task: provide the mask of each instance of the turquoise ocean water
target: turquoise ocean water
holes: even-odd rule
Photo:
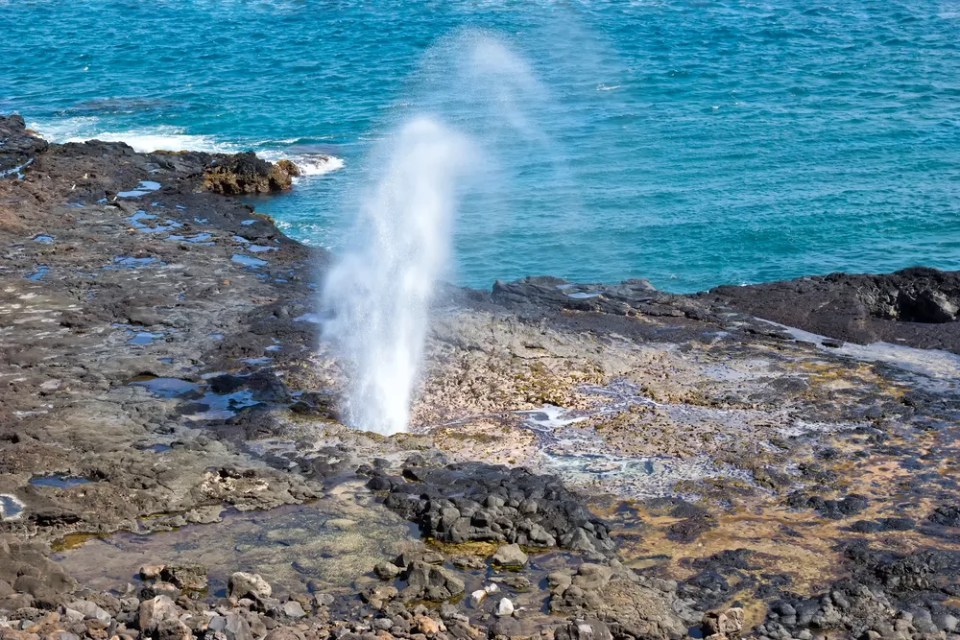
[[[414,2],[203,0],[74,0],[0,0],[0,112],[18,112],[50,139],[121,138],[141,147],[255,150],[271,157],[291,155],[314,164],[292,194],[256,202],[298,240],[340,247],[358,198],[377,173],[369,155],[400,121],[422,111],[439,113],[454,126],[481,137],[518,111],[534,136],[493,138],[490,148],[498,177],[467,188],[457,227],[455,281],[477,287],[530,274],[552,274],[582,281],[612,281],[642,276],[668,291],[693,291],[725,283],[758,282],[833,271],[886,271],[917,264],[960,270],[960,0],[734,1]],[[459,58],[476,39],[492,39],[514,52],[535,86],[504,97],[510,77],[465,87]],[[338,158],[324,164],[317,153]]]

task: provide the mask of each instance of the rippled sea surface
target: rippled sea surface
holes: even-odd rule
[[[479,287],[530,274],[552,274],[582,281],[611,281],[643,276],[666,290],[691,291],[726,283],[758,282],[835,271],[887,271],[916,264],[960,269],[960,2],[915,0],[732,2],[464,2],[257,1],[253,0],[60,1],[0,0],[0,112],[21,112],[32,125],[54,140],[91,138],[125,139],[141,147],[239,149],[318,160],[315,175],[303,177],[292,194],[255,203],[278,219],[294,238],[335,248],[342,244],[359,196],[376,176],[370,153],[401,121],[420,112],[436,112],[479,138],[518,112],[534,136],[498,140],[485,151],[494,170],[466,189],[457,227],[455,281]],[[478,37],[502,43],[536,82],[536,99],[513,105],[500,93],[509,81],[464,87],[455,70]],[[319,162],[320,153],[338,157],[343,168]],[[477,93],[486,101],[474,109],[466,98]]]

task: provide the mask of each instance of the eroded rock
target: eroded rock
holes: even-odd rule
[[[230,577],[228,587],[230,596],[234,598],[240,598],[249,597],[260,600],[268,598],[272,595],[272,588],[270,584],[258,574],[247,573],[243,572],[235,572]]]
[[[225,195],[234,195],[276,192],[290,188],[293,177],[299,176],[299,170],[292,162],[285,160],[272,164],[259,158],[252,152],[248,152],[222,157],[218,157],[206,166],[203,177],[203,185],[206,190]]]

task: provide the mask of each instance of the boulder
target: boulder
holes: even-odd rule
[[[193,640],[193,635],[192,630],[183,622],[177,619],[167,619],[160,622],[153,636],[158,640]]]
[[[606,624],[596,619],[574,620],[567,625],[556,630],[555,635],[555,640],[613,640],[613,635]]]
[[[11,540],[0,539],[0,580],[9,585],[15,585],[19,579],[26,576],[31,578],[30,590],[42,593],[42,597],[47,597],[51,594],[58,594],[72,591],[76,587],[76,583],[61,567],[46,556],[42,547],[34,543]],[[24,592],[29,593],[25,588]],[[19,607],[9,607],[15,609]]]
[[[284,615],[291,618],[296,618],[298,619],[306,616],[306,613],[300,603],[295,600],[290,600],[283,604],[281,609]]]
[[[374,608],[379,609],[383,609],[386,604],[395,598],[399,592],[397,588],[391,585],[376,585],[363,593],[361,597]]]
[[[139,569],[139,575],[141,579],[148,580],[158,579],[165,567],[165,565],[159,564],[151,564],[147,565],[142,565]]]
[[[167,566],[162,569],[160,573],[161,579],[171,583],[182,590],[199,592],[203,591],[207,588],[208,582],[207,571],[205,567],[201,565],[177,565],[173,566]]]
[[[93,620],[97,620],[107,625],[112,619],[111,614],[96,604],[86,600],[76,600],[67,604],[65,608],[81,613],[84,619]]]
[[[335,600],[333,596],[329,594],[325,593],[318,593],[314,595],[314,606],[319,607],[329,607]]]
[[[4,175],[9,171],[11,176],[17,174],[17,168],[32,161],[39,154],[47,150],[48,143],[26,128],[24,120],[20,115],[0,116],[0,175]]]
[[[495,564],[505,567],[512,568],[517,568],[525,566],[528,561],[528,556],[521,549],[519,545],[515,544],[504,545],[498,548],[492,559]]]
[[[403,570],[395,564],[388,562],[381,562],[374,566],[374,572],[381,580],[392,580]]]
[[[417,598],[434,601],[442,601],[463,593],[465,589],[465,582],[452,571],[440,566],[433,565],[422,561],[413,561],[403,576],[409,584],[403,591],[404,598]]]
[[[228,590],[230,597],[237,598],[251,597],[258,600],[270,597],[272,594],[272,588],[267,581],[258,574],[254,574],[242,572],[236,572],[230,576],[228,584]]]
[[[709,640],[734,640],[740,637],[742,633],[744,620],[744,609],[737,607],[720,612],[709,612],[704,615],[702,622],[705,637]]]
[[[586,591],[594,591],[599,590],[606,586],[610,581],[613,575],[613,570],[608,566],[592,563],[585,563],[579,567],[576,575],[572,579],[572,584]]]
[[[147,635],[155,633],[158,629],[161,623],[166,620],[179,620],[179,609],[170,597],[164,595],[160,595],[141,603],[138,614],[138,626],[142,633]]]
[[[547,585],[552,595],[561,595],[572,583],[572,577],[569,573],[562,571],[554,571],[547,575]]]
[[[441,630],[440,624],[435,620],[428,616],[421,615],[415,617],[414,622],[418,631],[428,636],[439,634]]]
[[[479,606],[487,596],[487,592],[483,589],[479,589],[472,592],[470,598],[470,602],[471,606],[475,608]]]
[[[259,158],[252,152],[216,157],[204,170],[203,189],[225,195],[268,193],[289,189],[292,183],[292,178],[300,174],[299,169],[290,161],[282,160],[274,164]]]
[[[290,627],[279,627],[269,632],[266,636],[264,640],[304,640],[304,635],[299,631]]]
[[[237,613],[228,613],[225,617],[225,624],[222,633],[226,636],[227,640],[254,640],[255,636],[249,624],[242,616]]]

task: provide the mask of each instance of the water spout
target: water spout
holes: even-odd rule
[[[491,241],[508,221],[489,214],[522,206],[529,193],[510,192],[511,177],[520,172],[543,176],[547,184],[563,170],[555,145],[538,119],[550,113],[548,95],[525,59],[493,33],[467,30],[439,42],[425,56],[415,83],[419,88],[403,105],[415,114],[374,151],[374,173],[378,178],[360,201],[352,235],[353,241],[327,275],[321,301],[326,317],[323,328],[324,337],[337,350],[348,377],[344,422],[357,428],[391,434],[406,430],[427,334],[429,310],[435,283],[450,267],[455,218],[471,242]],[[502,155],[523,159],[519,166],[502,164]]]
[[[410,402],[421,361],[434,285],[449,263],[453,216],[458,205],[458,179],[471,164],[475,151],[469,138],[436,120],[423,117],[408,122],[391,138],[385,173],[363,202],[355,231],[360,243],[344,255],[328,274],[322,296],[322,306],[332,313],[323,326],[324,336],[336,346],[344,358],[350,380],[345,409],[345,421],[356,428],[390,434],[407,430]]]

